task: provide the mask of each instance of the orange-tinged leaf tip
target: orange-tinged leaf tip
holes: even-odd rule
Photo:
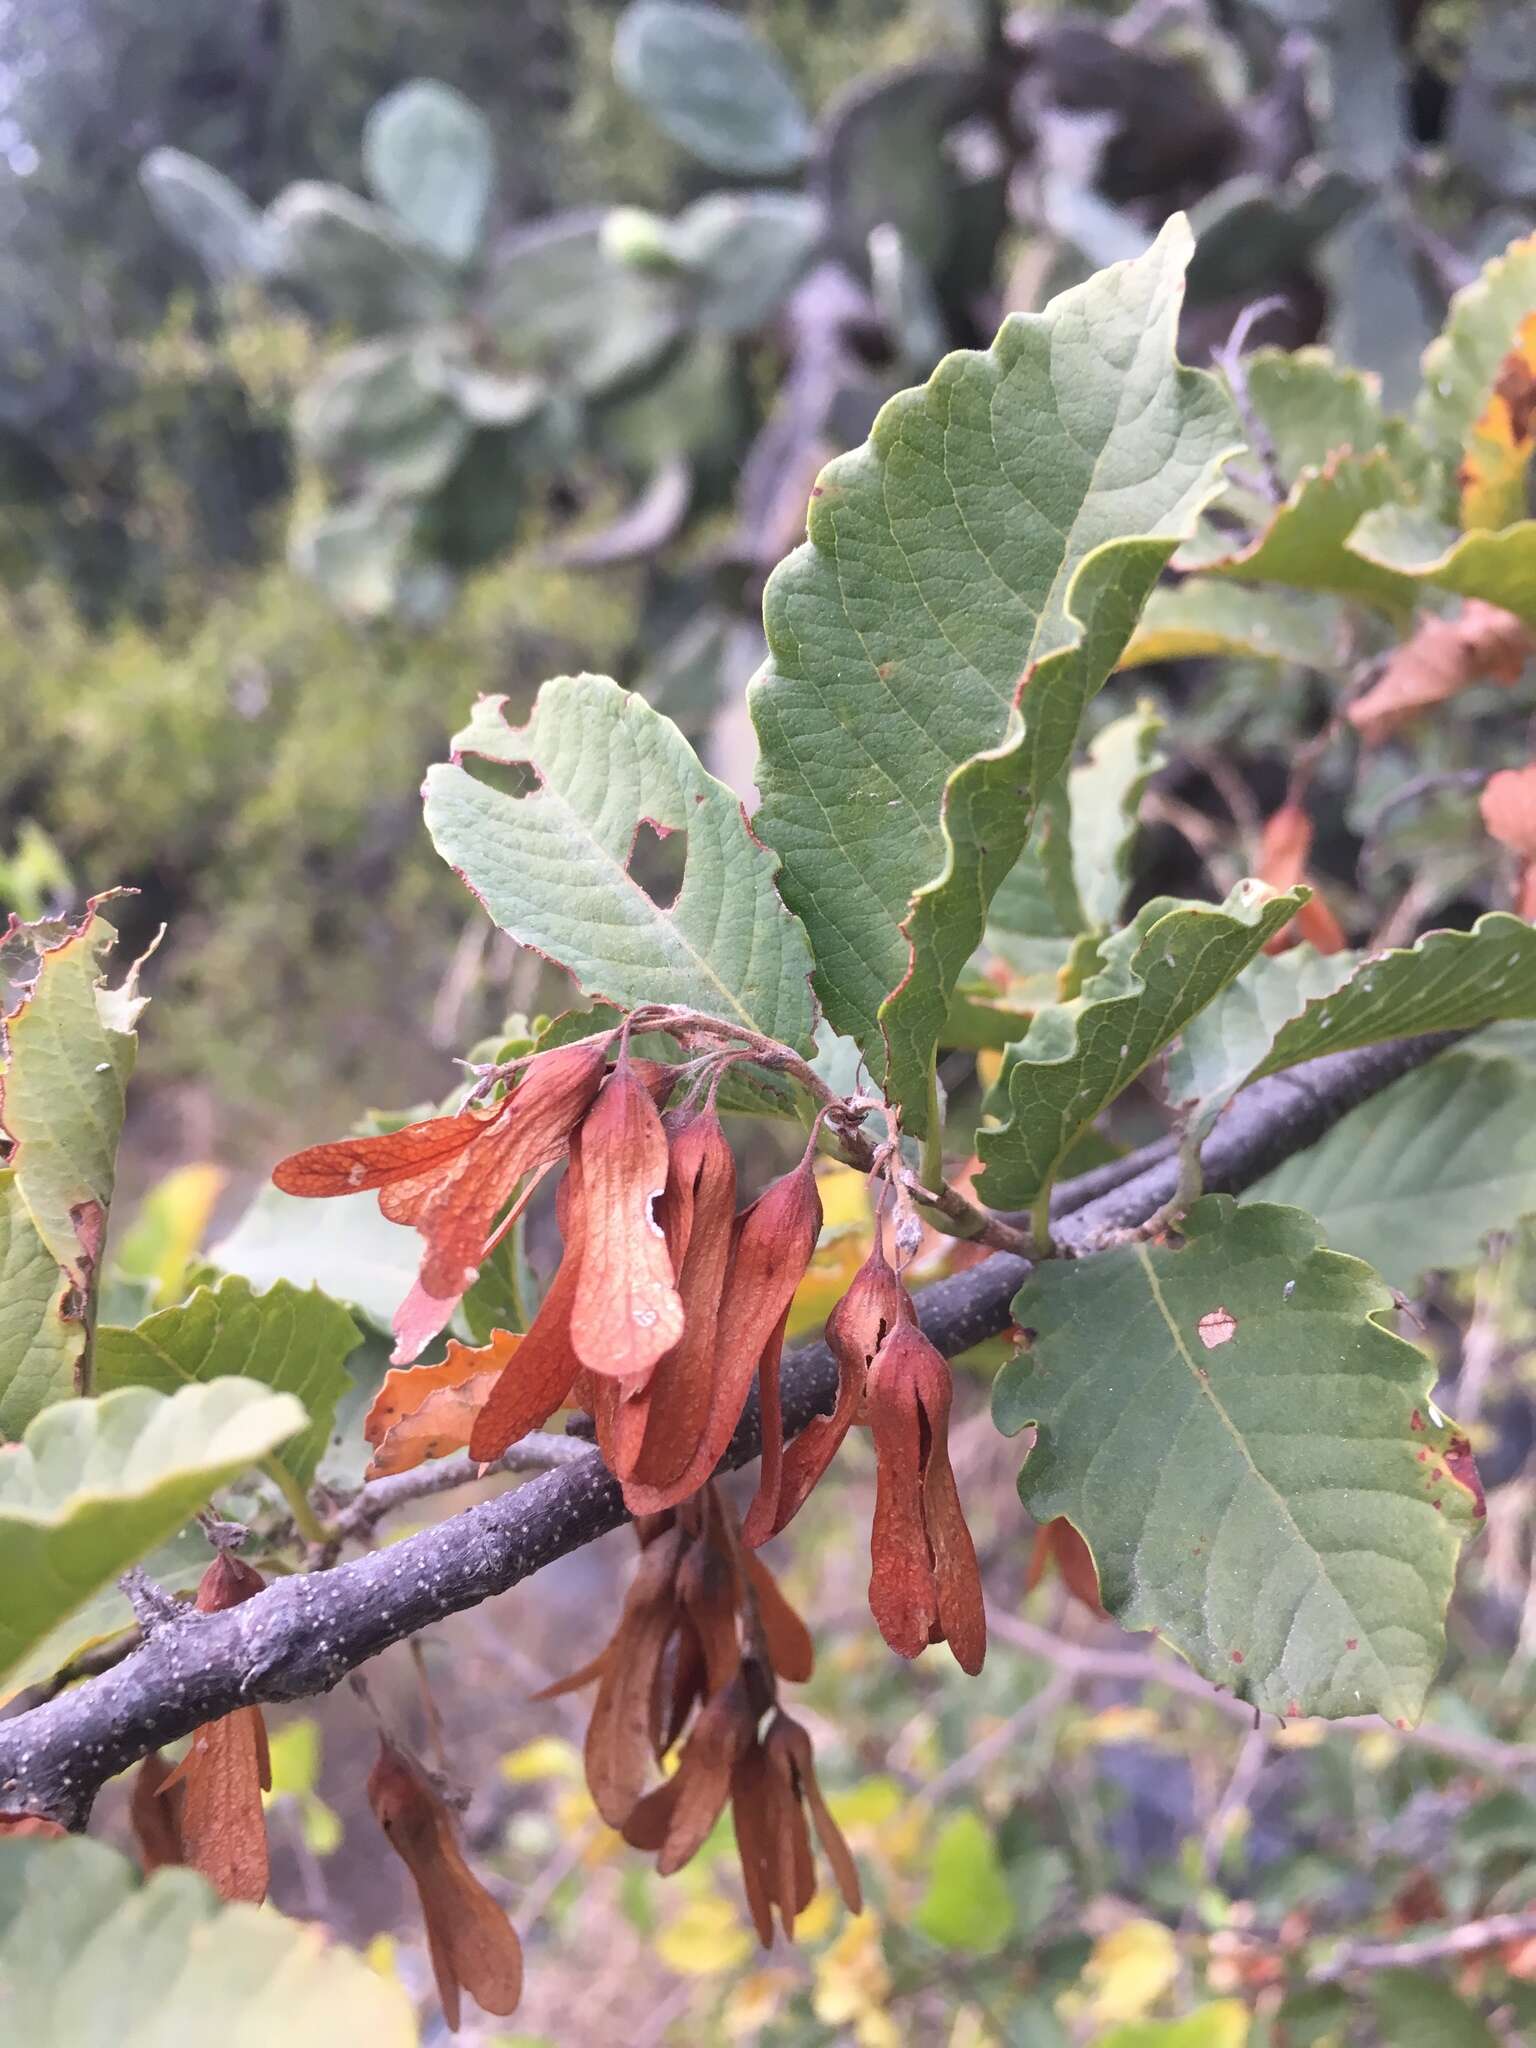
[[[395,1474],[468,1448],[476,1420],[500,1376],[516,1354],[521,1337],[497,1330],[487,1344],[476,1348],[452,1341],[441,1364],[388,1371],[364,1422],[363,1436],[375,1451],[366,1475],[369,1479]]]

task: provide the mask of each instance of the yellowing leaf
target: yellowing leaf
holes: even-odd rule
[[[851,2026],[859,2048],[901,2048],[902,2037],[885,2009],[891,1986],[875,1915],[868,1910],[851,1918],[839,1935],[816,1961],[812,2004],[815,2016],[828,2026]]]
[[[556,1779],[578,1779],[583,1771],[580,1754],[572,1744],[558,1737],[547,1736],[538,1738],[501,1758],[499,1768],[504,1779],[513,1784],[540,1782]]]
[[[1223,1999],[1202,2007],[1179,2019],[1133,2023],[1097,2037],[1093,2048],[1244,2048],[1249,2038],[1251,2021],[1248,2009],[1237,1999]]]
[[[719,1895],[705,1895],[687,1904],[655,1937],[656,1953],[667,1967],[684,1976],[708,1976],[739,1967],[751,1955],[755,1942],[733,1904]]]
[[[1077,1988],[1063,1995],[1058,2007],[1066,2017],[1086,2019],[1101,2025],[1144,2018],[1175,1982],[1180,1964],[1173,1934],[1159,1922],[1137,1917],[1097,1939]]]
[[[215,1204],[228,1178],[220,1168],[208,1163],[192,1163],[173,1170],[152,1188],[139,1207],[133,1226],[115,1247],[114,1262],[127,1274],[153,1282],[155,1306],[163,1306],[180,1299],[188,1266],[200,1246]]]
[[[394,1368],[387,1372],[364,1422],[364,1438],[375,1450],[366,1474],[370,1479],[407,1471],[430,1459],[438,1459],[467,1448],[476,1419],[522,1340],[514,1334],[498,1330],[487,1345],[475,1349],[452,1340],[442,1361],[436,1365]]]
[[[1499,369],[1484,409],[1471,428],[1458,473],[1463,527],[1470,529],[1500,529],[1528,516],[1527,479],[1536,438],[1536,310],[1526,314]]]

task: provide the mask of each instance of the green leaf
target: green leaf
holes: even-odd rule
[[[1407,576],[1364,558],[1346,545],[1361,519],[1379,507],[1402,503],[1407,488],[1396,466],[1384,451],[1361,455],[1345,452],[1329,457],[1320,468],[1303,470],[1283,503],[1263,530],[1237,549],[1224,540],[1213,545],[1208,531],[1197,547],[1182,551],[1175,566],[1215,576],[1234,576],[1249,582],[1271,581],[1302,590],[1332,592],[1399,616],[1409,611],[1414,601],[1413,585]]]
[[[13,1170],[0,1171],[0,1441],[17,1439],[32,1418],[52,1402],[64,1399],[75,1390],[75,1369],[83,1351],[85,1332],[74,1284],[40,1238]]]
[[[1305,945],[1277,957],[1256,960],[1226,994],[1188,1025],[1168,1064],[1168,1092],[1193,1128],[1207,1127],[1232,1096],[1248,1082],[1326,1053],[1444,1029],[1472,1029],[1491,1022],[1536,1016],[1536,928],[1505,912],[1491,912],[1470,930],[1429,932],[1411,947],[1373,956],[1321,956]]]
[[[0,1676],[143,1554],[171,1535],[218,1490],[306,1425],[300,1402],[241,1379],[223,1379],[165,1396],[146,1388],[126,1388],[90,1401],[65,1401],[46,1409],[29,1427],[20,1445],[0,1459],[0,1574],[8,1592],[0,1620]]]
[[[881,228],[894,228],[907,252],[933,276],[945,272],[968,214],[984,229],[991,209],[986,193],[966,185],[946,138],[979,96],[974,66],[942,56],[854,81],[826,109],[819,126],[813,184],[825,203],[838,256],[857,275],[871,264],[870,235]]]
[[[382,1331],[390,1331],[394,1312],[417,1278],[421,1250],[419,1237],[382,1217],[373,1193],[338,1198],[326,1203],[324,1231],[315,1230],[314,1204],[265,1184],[228,1235],[208,1251],[208,1261],[223,1272],[242,1275],[259,1289],[290,1281],[295,1288],[318,1287],[334,1299],[353,1305]]]
[[[1369,1980],[1369,1996],[1383,2039],[1396,2048],[1496,2048],[1499,2038],[1476,2010],[1440,1979],[1422,1972],[1402,1969],[1374,1973]]]
[[[1019,985],[1009,987],[1008,998],[1031,1008],[1060,998],[1060,978],[1086,934],[1104,933],[1117,921],[1125,894],[1142,793],[1162,759],[1155,743],[1163,722],[1149,703],[1100,729],[1085,761],[1044,794],[1029,845],[992,900],[985,945],[1019,977]],[[959,1020],[953,1008],[944,1031],[944,1044],[953,1044]],[[965,1015],[972,1035],[983,1003],[972,999]],[[995,1042],[1005,1046],[1018,1032],[1008,1028]]]
[[[47,1681],[88,1652],[124,1636],[138,1625],[131,1606],[121,1587],[114,1582],[103,1586],[31,1647],[0,1683],[0,1701],[32,1685]],[[139,1560],[153,1582],[171,1594],[194,1591],[208,1567],[211,1553],[207,1537],[197,1521],[190,1521],[167,1542],[158,1545]]]
[[[139,181],[154,212],[164,226],[192,253],[215,286],[232,283],[260,273],[264,259],[264,233],[261,215],[245,194],[213,166],[175,148],[161,147],[149,152],[140,166]]]
[[[1304,164],[1292,182],[1278,186],[1256,173],[1243,174],[1212,190],[1192,212],[1191,224],[1198,238],[1188,277],[1191,305],[1260,296],[1274,281],[1303,264],[1317,243],[1327,237],[1358,204],[1365,189],[1355,178],[1336,168]]]
[[[1257,1183],[1252,1198],[1298,1206],[1315,1214],[1328,1243],[1375,1266],[1389,1282],[1412,1294],[1428,1271],[1457,1271],[1477,1262],[1487,1235],[1536,1212],[1536,1068],[1473,1041],[1408,1074],[1337,1123],[1325,1137]]]
[[[1459,534],[1417,506],[1389,505],[1364,516],[1348,538],[1348,552],[1374,568],[1503,607],[1536,624],[1536,520],[1524,520],[1500,529],[1479,529]]]
[[[337,1402],[350,1383],[344,1362],[360,1341],[360,1333],[345,1309],[316,1288],[303,1292],[283,1280],[257,1295],[246,1278],[230,1275],[213,1288],[199,1287],[187,1301],[149,1316],[132,1329],[103,1327],[97,1337],[98,1378],[102,1389],[144,1385],[164,1393],[226,1377],[244,1378],[298,1398],[310,1420],[302,1434],[281,1447],[276,1459],[301,1486],[307,1485],[325,1448]]]
[[[835,1028],[854,1037],[917,1133],[925,1127],[928,1077],[952,990],[982,933],[987,904],[1022,852],[1034,806],[1068,762],[1084,706],[1109,674],[1172,547],[1211,496],[1235,439],[1230,409],[1212,378],[1176,367],[1172,351],[1189,230],[1176,220],[1144,259],[1103,272],[1034,316],[1010,316],[990,350],[948,356],[926,386],[886,404],[866,445],[823,471],[810,511],[809,538],[771,577],[763,604],[771,659],[751,689],[764,801],[756,825],[784,862],[779,886],[810,932],[821,999]]]
[[[1340,601],[1330,595],[1262,588],[1191,575],[1175,585],[1154,589],[1118,665],[1121,671],[1148,663],[1202,656],[1234,656],[1290,662],[1327,672],[1339,669],[1344,659],[1346,614]]]
[[[1030,1208],[1042,1202],[1073,1144],[1097,1117],[1199,1011],[1212,1002],[1290,919],[1305,898],[1304,891],[1275,895],[1258,882],[1241,882],[1222,906],[1157,898],[1101,947],[1102,966],[1074,1000],[1039,1010],[1022,1042],[1010,1049],[995,1095],[1009,1119],[998,1128],[977,1133],[984,1172],[977,1191],[989,1206],[1000,1209]]]
[[[413,2008],[401,1985],[373,1971],[358,1954],[332,1941],[324,1927],[290,1921],[271,1908],[223,1904],[204,1880],[188,1869],[162,1869],[142,1885],[128,1860],[93,1840],[21,1840],[0,1846],[0,1996],[10,2039],[49,2048],[167,2048],[167,2044],[207,2040],[228,2048],[333,2048],[338,2041],[367,2040],[372,2048],[414,2048],[418,2037]]]
[[[752,837],[735,794],[708,774],[673,723],[606,678],[584,675],[545,682],[526,727],[506,725],[502,698],[480,698],[469,726],[454,739],[454,763],[430,768],[425,785],[426,818],[434,843],[507,932],[565,966],[589,994],[627,1009],[649,1002],[692,1007],[804,1049],[814,1027],[805,934],[775,894],[772,856]],[[687,834],[681,887],[663,908],[628,870],[636,835],[645,822],[662,834]],[[479,781],[459,763],[465,755],[530,768],[538,786],[524,796],[510,796]]]
[[[344,480],[365,479],[369,490],[405,497],[427,494],[445,480],[464,450],[470,434],[470,423],[448,392],[436,345],[413,338],[390,337],[352,347],[333,357],[300,394],[293,410],[293,429],[300,446],[310,458]]]
[[[1445,328],[1424,353],[1424,382],[1413,414],[1419,432],[1444,465],[1447,478],[1445,508],[1450,513],[1455,503],[1455,473],[1475,424],[1484,411],[1505,356],[1514,346],[1522,319],[1536,307],[1536,233],[1517,240],[1485,266],[1480,276],[1454,296]]]
[[[1249,403],[1264,427],[1280,478],[1290,486],[1306,471],[1321,469],[1330,457],[1346,450],[1365,455],[1381,447],[1386,429],[1376,380],[1341,362],[1322,347],[1306,347],[1292,351],[1272,348],[1260,349],[1243,361],[1243,376]]]
[[[398,601],[407,569],[407,559],[416,530],[416,516],[411,506],[380,497],[366,497],[328,512],[296,531],[289,542],[292,567],[319,587],[340,612],[361,621],[383,618]]]
[[[452,318],[458,308],[456,288],[428,253],[403,235],[387,213],[337,186],[303,180],[287,187],[263,217],[266,274],[300,289],[327,320],[367,336]]]
[[[695,281],[694,314],[700,324],[730,335],[752,332],[772,316],[814,256],[823,233],[823,213],[819,204],[796,193],[763,192],[709,194],[687,209],[666,232],[666,246],[674,260],[692,273]]]
[[[1094,1549],[1105,1605],[1129,1629],[1157,1629],[1207,1677],[1275,1715],[1380,1713],[1398,1724],[1415,1719],[1443,1654],[1443,1621],[1461,1539],[1473,1522],[1473,1500],[1443,1462],[1451,1433],[1432,1419],[1430,1361],[1384,1326],[1392,1296],[1366,1265],[1323,1247],[1314,1221],[1298,1210],[1209,1197],[1187,1214],[1184,1250],[1138,1245],[1038,1267],[1013,1304],[1016,1322],[1035,1333],[1031,1351],[999,1374],[993,1412],[1005,1434],[1036,1423],[1040,1433],[1020,1480],[1021,1499],[1037,1521],[1066,1514]]]
[[[107,988],[101,965],[117,934],[98,909],[96,899],[77,922],[13,923],[0,939],[0,989],[8,986],[17,1006],[0,1024],[0,1131],[12,1142],[0,1189],[0,1434],[15,1438],[44,1405],[73,1392],[83,1361],[112,1193],[126,1087],[138,1046],[134,1026],[144,1000],[136,994],[136,966],[115,990]]]
[[[466,265],[477,252],[495,176],[494,148],[488,124],[475,106],[458,91],[434,80],[414,80],[386,96],[370,112],[363,134],[363,165],[374,192],[420,240],[451,264]]]
[[[1245,2048],[1250,2036],[1250,2012],[1240,2000],[1224,1999],[1200,2008],[1177,2020],[1141,2020],[1118,2026],[1097,2037],[1093,2048]]]
[[[913,1918],[918,1929],[941,1947],[979,1955],[993,1954],[1004,1946],[1015,1926],[1015,1908],[993,1834],[980,1814],[968,1810],[957,1813],[942,1826],[930,1852],[928,1885]]]
[[[550,215],[499,242],[479,315],[496,338],[501,370],[535,372],[586,397],[608,393],[654,370],[682,331],[681,296],[676,280],[620,260],[607,246],[601,212]]]
[[[775,53],[751,28],[714,6],[687,0],[633,0],[619,23],[612,50],[615,76],[672,140],[715,169],[742,175],[775,175],[795,170],[806,158],[810,141],[809,122],[791,81]]]

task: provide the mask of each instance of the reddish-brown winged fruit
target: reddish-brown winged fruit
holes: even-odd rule
[[[877,1459],[877,1497],[871,1540],[870,1608],[887,1642],[902,1655],[915,1658],[930,1642],[947,1640],[960,1666],[974,1675],[984,1662],[986,1633],[979,1569],[949,1463],[947,1430],[953,1388],[948,1364],[917,1327],[902,1321],[881,1346],[867,1377],[867,1408]]]
[[[663,1220],[685,1318],[682,1338],[660,1359],[640,1389],[617,1403],[609,1441],[602,1440],[606,1460],[627,1489],[633,1482],[652,1509],[680,1501],[689,1489],[680,1484],[699,1452],[708,1426],[716,1355],[717,1325],[733,1235],[736,1188],[735,1163],[716,1114],[708,1109],[701,1114],[668,1119],[669,1165]]]
[[[179,1819],[184,1790],[179,1786],[166,1790],[172,1769],[158,1750],[146,1755],[134,1773],[129,1804],[130,1822],[139,1851],[141,1866],[147,1876],[157,1869],[184,1863]]]
[[[1025,1592],[1033,1591],[1054,1568],[1070,1594],[1100,1618],[1108,1618],[1102,1603],[1096,1563],[1085,1539],[1066,1517],[1058,1516],[1042,1524],[1036,1529],[1026,1576]]]
[[[845,1435],[862,1410],[867,1372],[884,1339],[899,1321],[915,1318],[910,1297],[887,1261],[878,1228],[871,1252],[826,1323],[826,1340],[839,1366],[838,1396],[832,1414],[815,1417],[783,1453],[775,1478],[772,1461],[765,1455],[759,1489],[744,1524],[744,1539],[754,1547],[782,1530],[795,1515],[826,1470]]]
[[[321,1198],[378,1189],[380,1210],[389,1220],[416,1228],[426,1242],[419,1279],[396,1315],[396,1363],[410,1362],[445,1323],[475,1276],[494,1224],[522,1178],[554,1163],[591,1105],[602,1080],[608,1040],[598,1039],[540,1054],[528,1063],[517,1088],[488,1111],[476,1108],[377,1137],[342,1140],[312,1148],[283,1160],[273,1171],[274,1184],[289,1194]]]
[[[775,1181],[737,1219],[716,1331],[715,1358],[707,1426],[687,1469],[669,1488],[653,1489],[633,1480],[626,1488],[626,1502],[632,1513],[651,1513],[703,1487],[717,1466],[739,1421],[755,1375],[765,1360],[774,1371],[789,1307],[813,1255],[823,1216],[810,1151],[796,1168]]]
[[[580,1366],[571,1344],[570,1319],[578,1284],[584,1222],[581,1139],[573,1138],[569,1168],[557,1194],[556,1211],[564,1242],[562,1260],[531,1324],[475,1420],[468,1443],[472,1458],[490,1463],[567,1402]]]
[[[624,1055],[604,1084],[582,1129],[581,1267],[570,1319],[571,1342],[579,1362],[593,1373],[628,1379],[647,1374],[683,1334],[683,1310],[658,1209],[668,1178],[668,1147],[661,1119],[649,1090]]]
[[[195,1731],[189,1752],[161,1783],[159,1797],[166,1801],[181,1793],[176,1822],[182,1861],[201,1872],[223,1899],[261,1903],[268,1885],[268,1850],[261,1794],[272,1785],[265,1724],[259,1707],[242,1708]],[[200,1582],[195,1603],[200,1612],[216,1612],[237,1605],[263,1589],[262,1575],[226,1552],[220,1552]]]
[[[501,2017],[513,2013],[521,1996],[523,1972],[521,1944],[506,1915],[465,1862],[449,1808],[414,1759],[385,1738],[368,1780],[368,1797],[374,1813],[391,1844],[407,1866],[418,1893],[444,2017],[451,2032],[459,2028],[461,1991],[468,1992],[484,2010]]]

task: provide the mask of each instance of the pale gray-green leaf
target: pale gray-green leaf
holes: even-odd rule
[[[22,1840],[0,1844],[0,2020],[8,2040],[28,2048],[182,2048],[193,2042],[217,2043],[219,2048],[328,2048],[365,2040],[371,2048],[415,2048],[418,2035],[412,2002],[396,1980],[381,1975],[319,1925],[290,1921],[273,1909],[223,1904],[205,1881],[189,1869],[161,1869],[144,1884],[128,1860],[97,1841]]]
[[[239,1379],[221,1379],[167,1396],[143,1387],[126,1388],[90,1401],[64,1401],[45,1410],[30,1425],[20,1445],[0,1458],[0,1579],[7,1591],[0,1613],[0,1677],[144,1553],[169,1537],[219,1489],[305,1427],[305,1410],[294,1397]]]
[[[455,763],[431,768],[426,781],[426,820],[435,844],[505,931],[565,966],[589,994],[628,1009],[647,1002],[693,1007],[797,1046],[809,1047],[814,1026],[806,935],[774,890],[774,858],[752,837],[736,795],[708,774],[673,723],[608,679],[588,675],[545,682],[526,726],[513,730],[503,718],[504,698],[482,698],[454,745]],[[629,870],[636,834],[647,823],[661,833],[687,834],[682,883],[670,904],[658,904]],[[511,796],[476,779],[462,763],[465,757],[528,767],[537,787]]]
[[[621,19],[613,42],[615,77],[671,139],[714,168],[741,175],[774,175],[792,170],[805,160],[810,140],[809,124],[794,87],[776,54],[747,23],[698,0],[633,0]]]
[[[363,134],[363,163],[374,191],[422,242],[455,266],[468,263],[478,249],[495,175],[494,147],[489,126],[477,108],[454,88],[433,80],[413,80],[390,94],[371,109]]]

